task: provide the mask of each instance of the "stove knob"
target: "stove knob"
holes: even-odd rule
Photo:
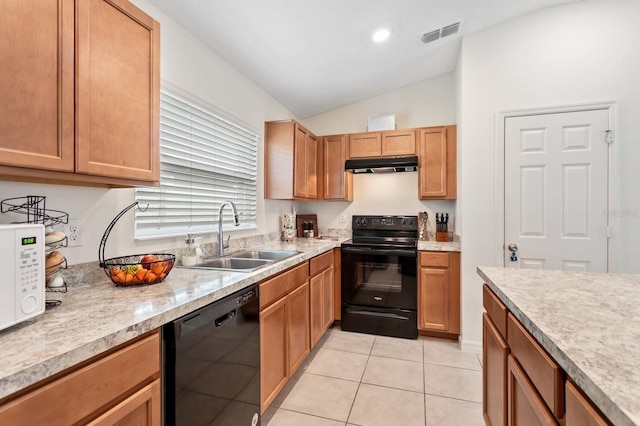
[[[361,223],[361,219],[360,218],[356,218],[358,219],[355,219],[355,223],[356,227],[359,227]]]
[[[407,220],[406,218],[402,218],[401,225],[404,226],[407,224]]]
[[[367,224],[367,218],[363,218],[362,221],[362,226],[366,226]]]

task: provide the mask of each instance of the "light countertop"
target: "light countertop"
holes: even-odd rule
[[[456,252],[460,252],[460,242],[441,242],[430,240],[428,241],[418,241],[418,250],[423,251],[441,251]]]
[[[49,309],[38,317],[0,331],[0,399],[149,331],[157,328],[197,309],[306,260],[340,245],[340,241],[298,239],[288,243],[278,242],[261,245],[260,249],[288,250],[301,251],[302,253],[268,267],[249,273],[189,269],[175,267],[164,281],[153,285],[126,287],[116,287],[105,275],[102,281],[70,288],[67,293],[48,293],[48,299],[62,299],[62,305]]]
[[[492,267],[478,267],[478,273],[514,315],[614,425],[639,425],[640,419],[640,275],[507,269]]]

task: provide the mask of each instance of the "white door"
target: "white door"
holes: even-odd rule
[[[511,267],[581,271],[606,272],[608,257],[607,227],[608,189],[608,146],[609,115],[606,109],[544,114],[505,118],[505,213],[505,267]]]

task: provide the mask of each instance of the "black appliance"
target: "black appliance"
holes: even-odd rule
[[[221,425],[255,426],[260,424],[260,347],[258,286],[254,285],[215,302],[163,326],[164,358],[163,380],[164,414],[164,426],[180,425]]]
[[[413,172],[417,171],[418,161],[418,156],[407,156],[405,157],[368,158],[358,159],[350,159],[345,161],[345,170],[358,174],[359,173],[382,173],[405,172]]]
[[[414,339],[418,337],[417,326],[417,253],[418,225],[417,216],[352,216],[352,239],[341,244],[341,301],[341,326],[343,330]]]

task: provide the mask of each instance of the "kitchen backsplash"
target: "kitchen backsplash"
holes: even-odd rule
[[[107,280],[104,270],[99,265],[99,261],[76,264],[68,266],[68,269],[64,270],[61,275],[64,277],[67,287],[71,288]],[[239,251],[281,240],[281,236],[279,232],[273,232],[273,233],[244,237],[230,239],[228,253]],[[196,242],[195,246],[200,248],[203,252],[203,258],[217,256],[218,252],[218,245],[216,241],[199,244]],[[337,229],[320,229],[320,236],[333,236],[341,238],[350,238],[351,230]],[[176,255],[179,265],[181,257],[187,252],[188,247],[182,247],[164,250],[153,250],[153,252],[171,253]]]

